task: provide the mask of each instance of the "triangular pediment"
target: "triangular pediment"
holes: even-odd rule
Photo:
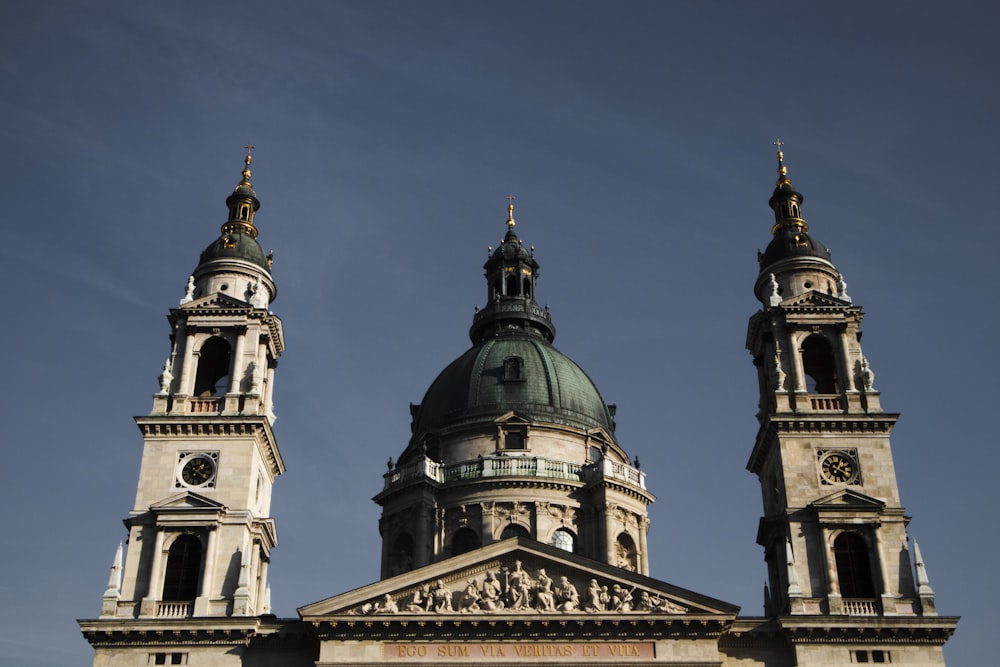
[[[866,510],[879,511],[885,508],[886,502],[869,496],[849,488],[845,488],[828,495],[813,502],[811,506],[818,511],[843,509],[855,511],[860,510]]]
[[[304,621],[321,622],[326,618],[363,616],[373,619],[433,619],[510,616],[556,618],[613,616],[714,615],[735,616],[739,607],[667,583],[582,557],[526,538],[515,537],[304,606],[298,610]]]
[[[813,307],[852,307],[852,302],[827,294],[813,290],[787,299],[782,301],[780,305],[784,308],[800,306]]]
[[[245,309],[251,307],[251,304],[245,301],[220,292],[216,292],[180,305],[180,309],[187,310],[214,309],[227,309],[234,308]]]
[[[507,425],[516,424],[522,424],[529,425],[533,423],[531,419],[524,415],[512,410],[505,413],[494,420],[497,425],[503,424]]]
[[[184,511],[203,511],[207,510],[212,511],[222,511],[226,509],[224,505],[216,501],[196,493],[189,491],[185,491],[158,502],[150,506],[150,511],[157,513],[165,512]]]

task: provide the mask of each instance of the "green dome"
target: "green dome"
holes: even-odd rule
[[[429,388],[417,413],[413,427],[413,443],[419,442],[426,434],[456,427],[492,423],[497,417],[514,410],[531,421],[561,424],[583,429],[602,428],[613,437],[613,422],[608,407],[593,382],[577,364],[542,339],[518,335],[491,338],[473,347],[445,368]]]
[[[206,248],[200,255],[199,266],[218,259],[238,259],[252,263],[262,268],[265,272],[269,272],[267,257],[258,241],[247,234],[236,232],[222,235]]]

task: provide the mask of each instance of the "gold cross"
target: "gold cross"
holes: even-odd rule
[[[781,146],[782,146],[784,142],[782,142],[779,137],[779,139],[774,140],[773,144],[777,146],[779,153],[781,150]]]

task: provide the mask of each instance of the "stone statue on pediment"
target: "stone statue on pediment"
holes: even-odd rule
[[[486,611],[493,611],[501,609],[505,606],[501,597],[502,593],[500,582],[492,571],[487,571],[480,590],[480,608]]]
[[[566,576],[561,576],[559,585],[555,588],[555,601],[557,610],[566,612],[578,610],[580,597],[576,587],[570,582]]]
[[[438,579],[432,592],[433,604],[433,610],[438,613],[453,612],[452,599],[452,593],[445,585],[443,580]]]

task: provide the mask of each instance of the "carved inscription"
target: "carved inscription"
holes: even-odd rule
[[[496,642],[483,643],[479,642],[439,643],[383,643],[383,659],[387,662],[471,662],[480,663],[521,661],[532,664],[583,661],[626,663],[655,659],[655,651],[653,642],[532,642],[528,643]]]

